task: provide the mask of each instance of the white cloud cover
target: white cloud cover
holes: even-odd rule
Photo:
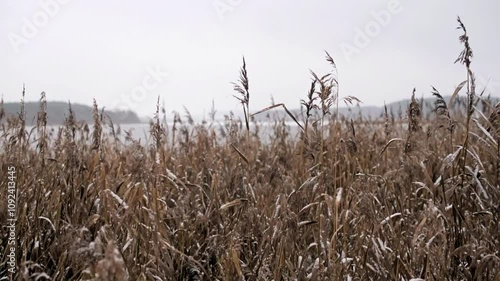
[[[269,105],[271,94],[277,102],[282,102],[296,108],[308,89],[310,80],[309,69],[322,73],[329,71],[329,66],[324,60],[324,50],[328,51],[335,59],[339,68],[341,95],[355,95],[369,105],[378,105],[408,97],[415,86],[420,95],[430,96],[430,85],[437,87],[441,93],[451,93],[454,86],[463,81],[465,73],[461,66],[452,64],[461,49],[458,39],[456,18],[459,14],[467,26],[475,56],[472,67],[479,76],[496,81],[500,80],[500,42],[497,35],[500,19],[495,11],[500,10],[500,3],[495,1],[422,1],[400,0],[402,11],[391,18],[359,53],[347,60],[342,51],[341,44],[352,44],[357,29],[363,30],[374,18],[373,14],[385,9],[392,0],[376,1],[334,1],[328,0],[306,1],[254,1],[219,0],[232,5],[221,18],[212,0],[172,1],[152,1],[113,0],[105,1],[52,0],[27,1],[5,0],[0,3],[0,89],[5,101],[19,101],[22,83],[26,83],[28,100],[37,100],[41,91],[46,91],[49,100],[62,100],[90,104],[95,96],[100,106],[111,107],[119,99],[141,84],[148,68],[158,67],[169,73],[169,77],[152,89],[133,109],[142,115],[151,115],[158,95],[164,100],[168,110],[181,110],[184,105],[194,113],[208,112],[213,99],[218,110],[240,110],[230,83],[237,80],[242,55],[246,56],[250,80],[251,108],[258,109]],[[57,13],[50,14],[47,22],[36,27],[37,33],[13,48],[12,33],[22,37],[27,20],[37,25],[36,19],[44,9],[44,3],[60,3]]]

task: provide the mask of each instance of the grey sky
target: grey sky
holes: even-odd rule
[[[242,56],[246,57],[250,81],[251,109],[256,110],[269,105],[271,94],[276,102],[285,102],[290,108],[298,107],[310,84],[309,68],[323,75],[331,70],[324,58],[324,49],[333,56],[339,69],[340,96],[355,95],[368,105],[377,105],[409,97],[413,88],[417,87],[418,95],[430,96],[430,84],[449,95],[465,76],[464,67],[453,63],[462,47],[459,43],[456,18],[459,14],[467,27],[474,52],[473,69],[480,78],[480,83],[492,79],[489,89],[498,95],[500,87],[500,40],[498,36],[500,1],[434,1],[388,0],[378,1],[276,0],[272,1],[242,0],[143,1],[121,0],[93,1],[71,0],[48,0],[34,1],[0,0],[0,89],[5,101],[19,101],[23,82],[27,88],[27,100],[38,100],[41,91],[45,91],[49,99],[91,104],[94,96],[100,106],[129,108],[144,116],[154,113],[157,96],[164,100],[168,111],[182,110],[182,104],[196,114],[209,111],[213,99],[218,110],[240,110],[230,83],[237,80]],[[345,45],[360,46],[354,39],[358,29],[368,33],[368,43],[351,56],[345,55]],[[375,14],[391,14],[390,19],[383,16],[377,21]],[[43,3],[51,3],[48,10],[43,8]],[[26,26],[32,24],[35,31]]]

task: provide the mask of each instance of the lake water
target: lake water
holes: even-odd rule
[[[127,124],[115,125],[114,128],[118,138],[124,143],[128,132],[132,140],[139,141],[142,145],[151,143],[150,129],[150,125],[145,123],[141,123],[137,124]],[[270,137],[274,135],[274,129],[275,123],[271,122],[258,122],[259,132],[259,136],[263,142],[268,141]],[[298,137],[300,130],[296,123],[292,122],[285,122],[287,134],[292,138]],[[224,123],[214,123],[210,126],[209,124],[201,125],[194,125],[197,126],[203,126],[208,129],[213,129],[220,138],[223,139],[221,131],[223,130],[228,133]],[[51,139],[55,139],[57,137],[59,129],[64,129],[64,125],[56,125],[54,126],[47,126],[47,133]],[[38,135],[35,126],[27,126],[26,130],[31,133],[30,139],[32,141],[36,140]],[[173,128],[173,123],[167,123],[167,135],[168,133],[167,141],[171,141],[171,136]],[[103,129],[105,136],[111,136],[111,129],[107,124]],[[190,133],[195,133],[195,129],[194,126],[185,125]],[[250,124],[250,131],[255,133],[255,124]],[[176,134],[180,135],[180,129],[182,125],[177,124],[177,130]],[[92,133],[93,125],[89,125],[89,135]],[[244,132],[245,126],[243,123],[242,129]]]

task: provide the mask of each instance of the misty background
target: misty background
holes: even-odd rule
[[[493,1],[360,1],[356,2],[324,0],[310,1],[263,1],[235,0],[149,1],[116,0],[102,1],[56,0],[26,1],[4,0],[0,3],[0,92],[5,102],[20,101],[23,82],[26,86],[26,101],[37,101],[44,90],[49,101],[68,101],[91,105],[93,97],[101,107],[133,110],[141,116],[152,116],[158,96],[168,111],[183,111],[184,105],[194,114],[208,113],[213,103],[218,111],[241,111],[231,83],[238,79],[243,55],[246,60],[250,83],[250,110],[255,111],[270,105],[272,96],[276,103],[284,103],[290,108],[297,108],[309,89],[311,78],[310,69],[321,75],[332,71],[325,59],[325,50],[335,59],[339,72],[340,96],[356,95],[365,105],[376,106],[409,98],[415,86],[419,97],[431,97],[431,84],[444,95],[449,95],[466,76],[464,66],[453,63],[462,49],[456,19],[459,15],[466,25],[474,55],[472,67],[478,78],[479,90],[487,84],[487,93],[497,94],[500,87],[500,40],[498,36],[500,3]]]

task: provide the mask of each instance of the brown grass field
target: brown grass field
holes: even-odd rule
[[[254,115],[249,110],[251,98],[245,60],[234,87],[245,117],[241,120],[228,118],[221,126],[212,120],[203,126],[178,117],[172,130],[162,122],[163,109],[158,106],[150,128],[151,143],[143,144],[129,138],[122,140],[118,129],[94,103],[94,124],[87,125],[77,121],[69,108],[65,124],[52,137],[47,130],[45,93],[41,97],[35,140],[27,129],[22,107],[18,116],[7,118],[0,108],[0,201],[2,229],[0,248],[0,280],[17,280],[414,280],[500,280],[500,104],[495,105],[477,89],[471,65],[472,52],[465,28],[459,19],[463,49],[456,63],[463,64],[466,75],[450,100],[445,100],[435,88],[435,113],[429,118],[422,118],[421,106],[413,95],[404,121],[387,113],[371,126],[361,116],[353,121],[335,114],[339,103],[356,103],[356,97],[342,97],[334,60],[325,53],[333,72],[322,75],[312,74],[311,91],[304,95],[302,116],[293,116],[283,104],[263,109],[288,111],[301,133],[296,137],[290,136],[283,121],[276,122],[268,141],[260,140],[258,123],[251,127]],[[17,171],[16,274],[8,272],[7,187],[8,166],[15,166]]]

